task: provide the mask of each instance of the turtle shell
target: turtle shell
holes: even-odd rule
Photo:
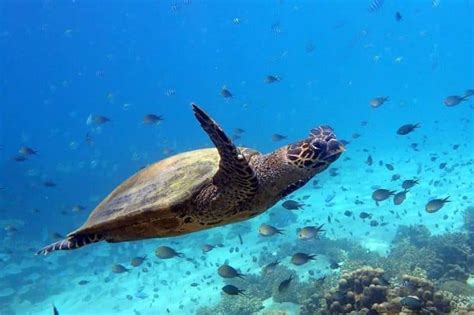
[[[111,192],[93,211],[82,227],[70,234],[71,235],[82,233],[101,233],[120,229],[120,236],[124,239],[134,239],[160,236],[159,227],[150,228],[151,222],[159,222],[161,217],[164,225],[167,220],[176,220],[176,214],[171,211],[186,211],[189,206],[189,202],[193,196],[201,190],[203,186],[210,182],[218,169],[220,159],[217,149],[209,148],[182,153],[157,162],[143,169],[126,180]],[[136,235],[127,237],[127,233]]]

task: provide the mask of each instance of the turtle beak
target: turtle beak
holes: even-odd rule
[[[345,146],[339,141],[335,139],[332,139],[328,141],[327,146],[327,152],[324,157],[324,159],[333,162],[338,159],[341,154],[345,151]]]

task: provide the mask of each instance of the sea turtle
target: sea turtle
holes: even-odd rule
[[[281,199],[304,185],[316,174],[324,170],[341,155],[345,147],[337,140],[331,128],[327,126],[314,127],[306,139],[284,146],[269,154],[263,154],[248,148],[236,147],[216,122],[195,104],[191,104],[195,116],[216,147],[181,153],[157,162],[141,170],[118,186],[95,208],[85,223],[78,229],[70,233],[65,239],[42,248],[37,254],[46,254],[58,250],[69,250],[100,241],[119,242],[180,235],[248,219],[262,213]]]

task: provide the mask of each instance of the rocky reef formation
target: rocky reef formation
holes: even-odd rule
[[[444,297],[442,293],[435,288],[432,282],[421,278],[405,275],[402,278],[402,283],[398,285],[394,285],[388,282],[385,278],[383,269],[377,268],[365,267],[349,273],[344,273],[339,281],[338,286],[334,288],[324,296],[326,307],[320,312],[323,314],[347,314],[354,311],[365,314],[371,310],[380,313],[396,313],[413,311],[415,307],[404,306],[404,298],[409,296],[418,298],[421,306],[416,310],[423,310],[427,312],[448,314],[451,310],[450,300]]]
[[[470,248],[473,253],[474,251],[474,206],[471,206],[466,208],[463,215],[464,219],[464,228],[467,234],[467,244]]]
[[[474,253],[468,244],[468,235],[464,233],[451,233],[433,236],[425,226],[418,225],[416,226],[400,226],[393,241],[392,249],[383,266],[388,272],[391,277],[401,273],[410,273],[417,268],[425,270],[428,278],[434,280],[442,282],[452,280],[464,282],[474,270]]]

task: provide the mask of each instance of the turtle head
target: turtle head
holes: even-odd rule
[[[319,126],[319,127],[312,129],[308,138],[293,144],[290,144],[287,148],[286,156],[289,163],[303,171],[303,173],[310,177],[325,170],[330,164],[339,158],[339,157],[345,149],[343,144],[339,141],[337,139],[332,129],[328,126]]]

